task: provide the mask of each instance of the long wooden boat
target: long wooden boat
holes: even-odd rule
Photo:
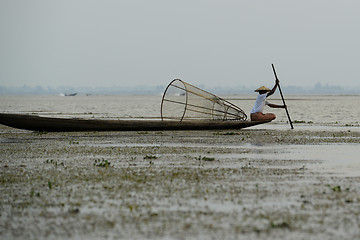
[[[59,118],[45,117],[32,115],[14,114],[0,113],[0,124],[15,128],[37,131],[54,132],[88,131],[155,131],[178,130],[204,130],[227,129],[240,129],[250,127],[256,125],[265,123],[270,121],[230,121],[202,120],[186,121],[178,122],[180,121],[162,120],[103,120],[71,118],[73,119]]]

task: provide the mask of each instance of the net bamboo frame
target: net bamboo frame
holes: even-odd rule
[[[167,87],[164,92],[161,104],[161,120],[165,119],[181,121],[192,120],[224,120],[246,121],[247,117],[244,111],[237,106],[226,100],[192,85],[179,79],[174,79]]]

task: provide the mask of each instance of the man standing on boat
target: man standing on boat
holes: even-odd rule
[[[274,120],[276,117],[276,115],[272,113],[268,113],[264,114],[263,111],[265,105],[266,105],[272,108],[286,108],[286,105],[280,105],[272,104],[267,101],[266,102],[267,97],[271,96],[276,90],[279,84],[279,80],[276,80],[276,82],[272,90],[264,86],[260,87],[254,91],[260,93],[257,97],[255,104],[252,110],[250,115],[251,121],[259,121]]]

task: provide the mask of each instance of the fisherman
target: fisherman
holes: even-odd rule
[[[266,102],[267,97],[271,96],[276,90],[279,84],[279,80],[276,80],[276,82],[272,90],[264,86],[260,87],[254,91],[260,93],[257,97],[255,104],[252,110],[250,115],[251,121],[259,121],[274,120],[276,117],[276,115],[272,113],[268,113],[264,114],[263,111],[265,105],[266,105],[272,108],[285,108],[288,106],[284,105],[280,105],[272,104],[267,101]]]

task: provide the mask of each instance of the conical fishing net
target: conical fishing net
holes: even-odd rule
[[[167,87],[164,93],[161,105],[161,118],[181,121],[188,120],[233,120],[244,121],[248,118],[245,112],[235,105],[226,100],[219,97],[194,86],[179,79],[174,79]]]

